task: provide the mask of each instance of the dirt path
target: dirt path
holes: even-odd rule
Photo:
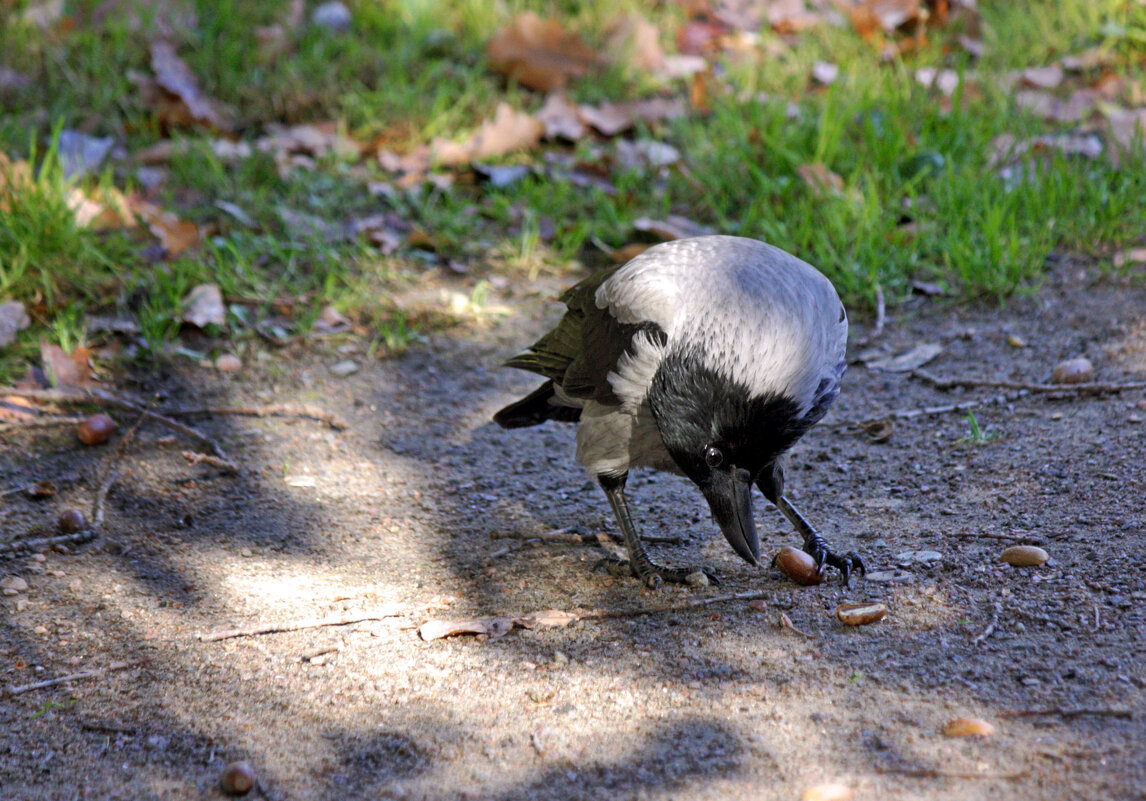
[[[572,429],[558,424],[507,434],[489,422],[491,413],[534,380],[494,366],[554,318],[556,307],[513,298],[521,313],[466,337],[447,338],[339,380],[327,368],[345,355],[277,354],[233,379],[196,369],[123,390],[162,391],[186,403],[316,402],[352,424],[340,433],[308,420],[221,418],[197,420],[244,466],[240,477],[186,463],[166,430],[144,426],[110,495],[105,535],[88,547],[0,561],[0,574],[24,578],[29,588],[1,598],[0,684],[11,687],[130,660],[141,665],[0,700],[0,797],[7,799],[215,799],[224,763],[249,759],[261,781],[253,796],[275,799],[794,799],[816,782],[843,781],[862,799],[1146,799],[1146,446],[1146,393],[1062,399],[1028,398],[975,411],[987,441],[968,443],[968,420],[958,413],[901,420],[885,444],[837,424],[890,410],[988,397],[994,390],[940,392],[914,379],[853,366],[832,415],[797,447],[788,481],[803,509],[834,544],[863,553],[874,574],[852,586],[795,587],[773,569],[751,570],[716,533],[699,493],[677,478],[644,474],[630,484],[645,534],[682,537],[682,544],[651,546],[665,562],[707,562],[718,569],[723,586],[648,593],[634,582],[595,572],[597,545],[524,541],[556,529],[593,535],[613,528],[603,496],[572,461]],[[936,374],[1040,382],[1059,359],[1086,355],[1106,382],[1146,379],[1146,289],[1113,279],[1093,280],[1066,269],[1037,296],[998,309],[949,307],[929,299],[896,314],[878,345],[894,353],[925,341],[945,346],[928,368]],[[0,491],[43,477],[60,481],[60,495],[37,503],[14,493],[0,499],[0,541],[52,522],[64,506],[90,504],[112,449],[78,449],[70,433],[9,436],[0,453]],[[427,620],[524,614],[544,609],[617,613],[554,627],[423,642],[416,628]],[[335,616],[380,619],[203,642],[200,633]],[[888,604],[889,617],[873,626],[845,630],[830,614],[840,601],[871,599]],[[1015,569],[996,561],[1005,545],[1039,543],[1053,558],[1041,568]],[[797,540],[778,513],[760,502],[757,514],[767,552]],[[963,716],[985,718],[998,729],[989,739],[952,739],[938,733],[946,721]],[[754,590],[762,597],[687,608],[689,601]],[[810,638],[779,625],[782,614]]]

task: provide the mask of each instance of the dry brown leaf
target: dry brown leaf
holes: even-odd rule
[[[680,215],[668,215],[664,220],[656,220],[645,217],[639,218],[632,223],[635,230],[652,234],[666,241],[713,234],[717,232],[713,229]]]
[[[509,617],[460,620],[432,620],[425,623],[418,629],[421,640],[428,641],[461,634],[486,634],[492,637],[498,637],[503,636],[512,630],[514,623],[513,619]]]
[[[518,625],[528,629],[547,627],[564,627],[580,619],[579,615],[561,610],[551,609],[532,612],[515,620]]]
[[[543,124],[531,115],[517,111],[503,101],[497,108],[494,119],[484,122],[478,132],[465,143],[458,143],[436,138],[430,148],[431,162],[447,166],[455,166],[520,150],[534,147],[539,143],[544,130]]]
[[[842,194],[844,187],[844,182],[842,178],[830,170],[824,163],[810,163],[799,166],[796,171],[798,175],[811,189],[814,196],[823,197]]]
[[[598,106],[581,105],[579,109],[583,120],[589,125],[605,136],[614,136],[633,127],[634,123],[633,119],[620,104],[605,103]]]
[[[652,72],[660,72],[665,64],[665,54],[661,46],[658,28],[647,19],[637,14],[628,14],[614,25],[608,41],[607,51],[615,63],[624,62],[636,69]]]
[[[630,129],[639,121],[653,123],[668,119],[683,117],[687,111],[684,102],[676,98],[653,98],[646,100],[618,104],[606,103],[596,106],[581,105],[579,109],[581,119],[604,136],[614,136]]]
[[[1051,89],[1056,88],[1062,83],[1064,75],[1063,69],[1058,63],[1042,67],[1032,67],[1022,70],[1021,79],[1026,85],[1038,89]]]
[[[169,256],[178,256],[199,242],[199,228],[193,222],[181,219],[172,212],[166,211],[151,203],[137,198],[131,204],[132,208],[147,224],[150,230],[159,240],[161,245]]]
[[[159,87],[185,105],[193,122],[225,130],[229,127],[213,100],[201,91],[197,79],[188,66],[177,54],[173,45],[164,39],[150,43],[151,65],[155,75],[155,81]]]
[[[332,154],[342,160],[356,160],[363,149],[362,145],[344,133],[339,122],[335,121],[287,126],[272,125],[268,126],[269,134],[257,140],[256,147],[265,152],[290,153],[302,153],[316,157],[321,157]]]
[[[890,34],[908,23],[918,21],[920,17],[920,0],[865,0],[865,1],[847,8],[846,12],[853,27],[862,38],[869,39],[884,33]]]
[[[66,353],[58,346],[41,341],[41,359],[44,370],[52,386],[60,390],[83,388],[94,384],[90,362],[91,355],[87,348],[79,346],[70,353]]]
[[[209,325],[225,326],[226,318],[226,311],[222,294],[218,286],[213,284],[200,284],[192,289],[182,300],[183,310],[182,320],[201,329]]]
[[[566,31],[559,21],[543,19],[534,12],[525,12],[494,34],[487,47],[487,54],[492,68],[531,89],[547,92],[564,87],[569,79],[583,76],[591,69],[603,63],[598,55],[577,34]]]
[[[863,364],[870,369],[888,372],[908,372],[923,366],[934,359],[944,351],[944,347],[936,343],[923,343],[905,352],[892,356],[882,356],[865,360]]]
[[[578,141],[586,135],[587,130],[580,116],[578,107],[569,102],[563,93],[557,92],[548,95],[544,104],[534,117],[543,125],[545,138],[550,139],[560,139],[572,142]]]
[[[810,10],[804,0],[774,0],[767,6],[767,20],[772,29],[779,33],[795,33],[806,30],[820,24],[824,21],[822,14]]]
[[[15,300],[10,300],[0,303],[0,348],[5,347],[15,341],[18,332],[27,328],[31,323],[22,302]]]
[[[1146,264],[1146,248],[1133,248],[1128,250],[1120,251],[1113,256],[1113,264],[1117,267],[1122,267],[1132,264]]]

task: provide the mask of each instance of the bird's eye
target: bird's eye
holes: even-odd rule
[[[708,467],[713,468],[719,467],[724,460],[724,454],[719,448],[714,445],[710,445],[705,452],[705,461]]]

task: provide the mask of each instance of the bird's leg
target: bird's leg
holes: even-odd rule
[[[825,564],[839,569],[846,584],[853,570],[862,574],[867,572],[861,557],[853,551],[842,556],[835,553],[829,549],[826,542],[803,516],[783,494],[784,481],[782,467],[776,463],[771,470],[765,469],[761,474],[757,482],[765,497],[777,507],[789,521],[804,540],[803,550],[812,556],[821,572]]]
[[[628,564],[635,576],[651,589],[656,589],[665,581],[672,583],[688,583],[688,577],[699,570],[705,573],[713,583],[718,583],[709,570],[701,568],[669,568],[658,564],[649,557],[640,541],[624,492],[624,488],[627,478],[627,472],[617,476],[603,474],[598,476],[598,480],[607,497],[622,532],[628,555]]]
[[[842,556],[830,550],[824,540],[791,503],[781,494],[775,504],[804,539],[803,550],[814,558],[820,568],[827,564],[841,571],[844,582],[847,583],[853,570],[862,574],[866,572],[862,559],[854,551]]]

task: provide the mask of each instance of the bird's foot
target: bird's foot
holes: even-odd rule
[[[647,587],[654,590],[658,589],[665,583],[683,584],[696,587],[712,584],[716,585],[720,584],[714,570],[708,567],[669,568],[647,559],[635,565],[632,561],[610,555],[601,559],[597,566],[612,575],[638,578]]]
[[[826,566],[830,566],[839,570],[845,584],[849,583],[852,573],[866,574],[866,568],[860,556],[854,552],[840,555],[830,550],[825,542],[817,533],[806,539],[803,550],[812,556],[816,563],[818,570],[822,573]]]

